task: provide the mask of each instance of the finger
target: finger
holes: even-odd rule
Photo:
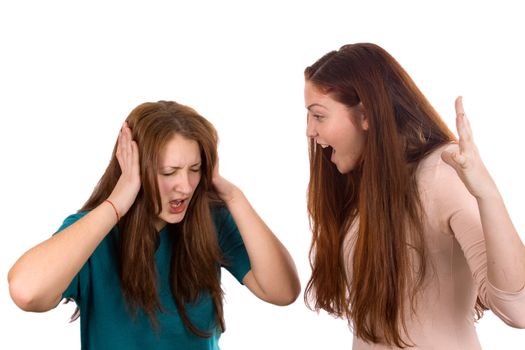
[[[461,130],[457,129],[459,133],[461,131],[464,137],[472,138],[472,135],[470,123],[468,118],[465,113],[462,101],[462,97],[460,96],[456,99],[455,103],[457,122],[460,124]]]
[[[121,129],[120,140],[121,154],[124,158],[126,156],[128,151],[127,146],[129,141],[128,140],[128,134],[124,124]]]
[[[458,133],[459,138],[460,154],[470,153],[475,146],[474,146],[470,124],[466,116],[463,105],[461,95],[455,100],[456,118],[456,126]]]
[[[124,135],[124,131],[122,126],[119,132],[117,143],[116,156],[119,161],[120,161],[124,146],[124,140],[123,142]]]
[[[455,101],[456,119],[456,125],[458,132],[460,138],[464,138],[468,135],[466,135],[465,114],[463,105],[462,100],[462,96],[458,96]]]
[[[127,153],[128,156],[131,156],[133,152],[132,143],[132,138],[131,131],[125,122],[124,127],[124,135],[125,149]]]
[[[456,115],[461,116],[459,115],[464,115],[465,113],[462,101],[462,96],[458,96],[455,101],[455,105]]]
[[[452,154],[452,152],[448,151],[444,151],[441,153],[441,157],[443,161],[451,167],[457,172],[459,172],[461,167],[459,166],[461,165],[457,164]]]
[[[132,149],[133,165],[137,167],[138,169],[139,165],[140,157],[137,143],[134,141],[132,141],[131,144]]]
[[[453,167],[454,167],[454,161],[453,161],[451,152],[447,151],[444,151],[441,153],[441,157],[443,161]]]
[[[117,158],[122,169],[127,166],[127,163],[132,156],[131,135],[131,131],[127,125],[127,123],[124,123],[120,131],[118,140],[117,149]]]
[[[455,162],[459,166],[462,168],[466,168],[467,164],[467,158],[463,155],[459,153],[455,152],[452,153],[452,158]]]
[[[466,157],[457,152],[443,151],[440,157],[444,160],[443,161],[457,170],[463,168],[467,167],[467,161]]]

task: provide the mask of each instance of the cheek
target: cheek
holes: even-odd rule
[[[365,134],[361,131],[354,128],[350,128],[343,131],[342,129],[338,131],[339,135],[338,139],[340,144],[346,149],[344,150],[355,156],[360,156],[364,150],[365,140]]]
[[[365,135],[362,133],[359,132],[355,134],[354,139],[353,146],[357,157],[361,157],[364,151],[365,145]]]
[[[323,134],[325,139],[331,143],[333,143],[341,145],[347,143],[355,138],[355,129],[351,123],[351,122],[346,120],[342,121],[338,120],[334,120],[329,123],[324,123],[320,128],[319,134]]]
[[[351,129],[339,126],[336,126],[326,130],[327,134],[330,138],[331,143],[334,143],[335,148],[339,147],[344,146],[348,147],[349,144],[351,144],[355,137]]]
[[[201,174],[199,173],[200,174],[195,174],[195,176],[191,176],[190,179],[190,184],[194,192],[195,190],[199,184],[201,179]]]
[[[159,178],[158,180],[158,184],[159,190],[161,197],[165,196],[167,192],[168,193],[170,191],[171,185],[169,181],[165,179]]]

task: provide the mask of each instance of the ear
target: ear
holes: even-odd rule
[[[366,116],[367,115],[363,113],[361,119],[361,126],[363,130],[368,131],[369,127],[368,120]]]
[[[366,131],[369,129],[369,125],[365,107],[363,106],[362,102],[359,102],[358,106],[357,104],[359,116],[359,122],[362,129]]]

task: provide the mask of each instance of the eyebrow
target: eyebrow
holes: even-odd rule
[[[169,169],[173,169],[178,170],[183,168],[184,167],[176,166],[163,166],[159,168],[164,169],[168,168]],[[191,168],[193,168],[201,165],[201,162],[196,162],[198,163],[195,163],[189,166]]]
[[[322,105],[317,103],[314,103],[306,107],[308,109],[306,110],[311,110],[312,107],[320,107],[326,109],[327,109],[326,107]]]

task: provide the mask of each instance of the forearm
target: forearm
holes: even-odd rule
[[[504,291],[513,292],[517,291],[524,287],[525,283],[525,248],[520,238],[513,225],[500,194],[495,190],[490,196],[486,196],[481,198],[477,198],[483,230],[486,242],[487,260],[487,275],[489,280],[495,287]]]
[[[70,226],[26,252],[13,266],[8,274],[9,289],[11,296],[17,305],[24,310],[40,312],[54,308],[61,299],[61,295],[98,245],[116,223],[116,215],[110,204],[106,202],[100,205],[85,216]]]
[[[300,292],[300,284],[294,262],[287,250],[259,216],[241,191],[236,187],[233,198],[226,202],[229,209],[238,227],[250,258],[251,270],[258,286],[263,294],[263,299],[276,304],[287,304],[294,301]]]

